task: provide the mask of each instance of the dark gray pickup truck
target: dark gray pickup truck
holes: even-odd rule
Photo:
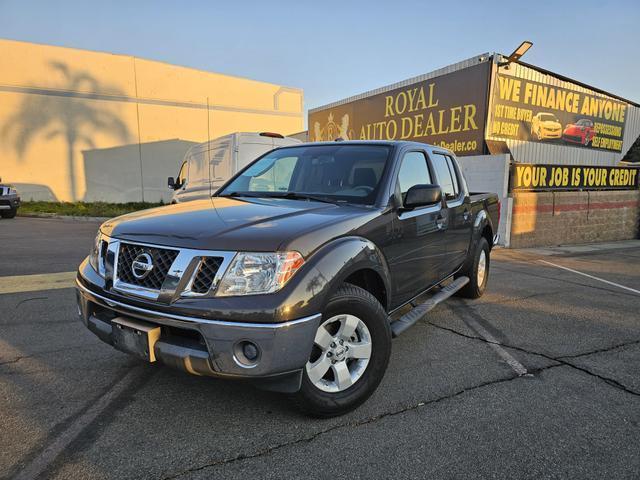
[[[0,180],[0,216],[3,218],[13,218],[15,217],[20,206],[20,198],[16,190],[12,185],[2,184],[1,179]]]
[[[209,199],[147,210],[110,220],[101,226],[90,256],[80,265],[76,283],[80,318],[93,333],[119,350],[200,375],[250,379],[262,388],[289,393],[303,410],[315,416],[339,415],[359,405],[373,393],[385,373],[390,354],[391,340],[426,315],[433,306],[455,293],[472,298],[481,296],[487,285],[490,255],[498,226],[499,204],[495,194],[470,194],[454,155],[449,151],[419,143],[347,141],[296,145],[272,150],[241,171]]]

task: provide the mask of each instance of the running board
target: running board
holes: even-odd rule
[[[468,277],[464,276],[458,278],[426,300],[424,303],[420,304],[398,319],[391,323],[391,328],[393,337],[397,337],[422,318],[437,305],[450,297],[465,286],[469,281]]]

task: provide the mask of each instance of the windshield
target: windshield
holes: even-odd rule
[[[539,118],[543,121],[557,121],[556,117],[552,114],[541,114]]]
[[[280,197],[284,196],[303,199],[305,195],[329,201],[368,204],[374,203],[391,148],[384,145],[357,145],[338,144],[334,145],[311,145],[275,150],[262,157],[243,171],[217,195]]]

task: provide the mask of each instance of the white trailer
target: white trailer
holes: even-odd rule
[[[301,143],[299,139],[284,137],[279,134],[266,132],[258,133],[236,132],[210,141],[195,145],[188,150],[179,171],[177,178],[170,177],[167,185],[174,190],[172,203],[180,203],[193,200],[207,198],[234,174],[260,156],[278,147]]]

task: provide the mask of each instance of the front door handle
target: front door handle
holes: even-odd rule
[[[445,225],[445,221],[443,217],[440,214],[436,219],[436,225],[439,230],[440,230],[444,229]]]

